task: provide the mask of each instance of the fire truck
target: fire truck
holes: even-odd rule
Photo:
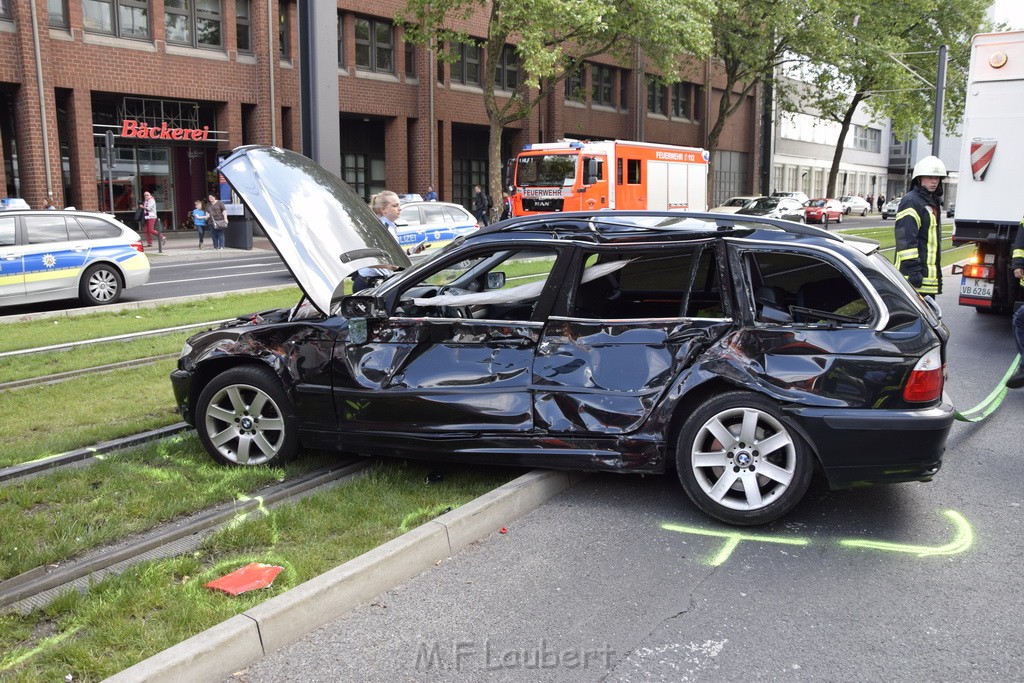
[[[1024,214],[1024,187],[1020,170],[1024,154],[1024,31],[978,34],[973,38],[967,87],[958,190],[955,209],[953,244],[975,244],[975,253],[963,267],[959,303],[984,312],[1010,312],[1024,297],[1024,293],[1009,268],[1014,237]]]
[[[707,207],[708,152],[702,149],[662,144],[616,140],[600,141],[563,140],[559,142],[527,145],[511,163],[512,213],[517,216],[554,212],[602,209],[648,209],[705,211]]]

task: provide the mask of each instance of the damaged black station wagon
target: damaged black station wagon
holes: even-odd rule
[[[295,455],[302,446],[372,455],[629,473],[676,472],[694,504],[718,520],[741,525],[769,522],[791,510],[805,494],[814,471],[820,470],[832,488],[931,479],[940,466],[954,411],[943,393],[946,327],[871,243],[784,221],[720,214],[605,211],[543,215],[508,220],[463,237],[415,267],[358,196],[334,176],[301,155],[267,146],[237,149],[220,167],[294,274],[306,296],[293,308],[247,316],[190,338],[171,378],[180,410],[216,461],[238,465],[277,463]],[[400,271],[369,289],[344,297],[344,280],[360,269],[381,266]]]

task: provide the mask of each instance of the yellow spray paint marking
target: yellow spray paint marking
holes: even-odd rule
[[[38,646],[19,655],[13,655],[10,659],[6,658],[0,659],[0,672],[9,670],[30,658],[49,648],[58,644],[69,637],[73,635],[83,627],[79,626],[70,630],[42,640]]]
[[[963,516],[953,510],[947,510],[942,513],[954,524],[955,535],[952,541],[944,545],[938,546],[928,546],[903,544],[875,541],[846,539],[839,541],[840,545],[847,547],[864,548],[892,552],[915,554],[919,557],[928,557],[944,555],[955,555],[966,551],[973,543],[974,538],[973,529]]]
[[[961,514],[953,510],[947,510],[942,513],[952,522],[955,532],[953,540],[946,544],[936,546],[916,545],[857,539],[842,539],[838,542],[841,547],[868,549],[916,555],[923,558],[928,557],[959,554],[969,549],[973,545],[974,535],[972,527]],[[811,544],[808,539],[748,534],[737,532],[715,531],[700,528],[665,523],[660,526],[666,530],[725,539],[725,543],[718,553],[710,562],[711,566],[718,566],[726,562],[741,541],[747,541],[805,546]]]
[[[741,541],[748,541],[806,546],[810,542],[805,539],[799,539],[747,534],[736,532],[730,532],[714,531],[665,523],[661,525],[663,529],[667,530],[726,539],[725,544],[719,552],[711,561],[711,566],[719,566],[729,559],[732,553]]]

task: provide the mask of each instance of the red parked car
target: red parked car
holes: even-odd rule
[[[832,221],[839,223],[843,221],[844,210],[840,201],[835,199],[820,198],[810,200],[805,207],[805,219],[807,223],[819,223],[826,225]]]

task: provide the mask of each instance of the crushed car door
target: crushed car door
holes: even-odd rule
[[[721,290],[721,260],[714,240],[677,247],[659,246],[637,250],[590,248],[581,251],[573,281],[578,283],[565,304],[565,310],[552,315],[540,341],[534,363],[535,412],[538,429],[566,433],[625,434],[636,430],[647,418],[673,380],[702,352],[732,325],[727,302]]]
[[[532,429],[531,364],[543,325],[536,314],[548,278],[559,254],[555,248],[510,249],[506,246],[479,251],[431,269],[422,277],[384,296],[392,303],[392,313],[386,320],[370,323],[368,343],[348,346],[345,352],[351,386],[337,386],[339,419],[348,426],[400,432],[524,431]]]

